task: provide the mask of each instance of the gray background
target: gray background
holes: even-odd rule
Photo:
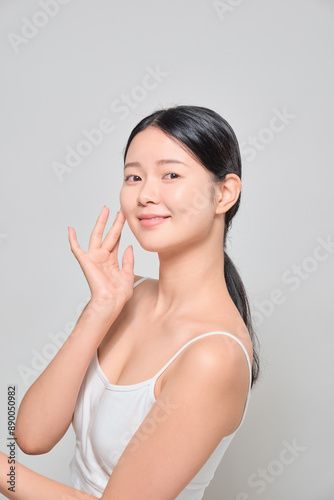
[[[230,233],[228,249],[239,270],[247,290],[261,344],[262,377],[252,395],[246,420],[229,448],[204,496],[205,500],[334,500],[333,452],[333,406],[332,317],[333,247],[322,242],[333,241],[332,204],[333,108],[333,1],[327,0],[227,0],[215,5],[212,0],[154,1],[63,0],[56,15],[40,14],[44,0],[2,1],[0,6],[1,26],[1,202],[0,225],[1,293],[1,451],[6,451],[6,393],[8,384],[18,385],[18,402],[60,345],[56,338],[63,339],[70,332],[90,294],[84,276],[69,248],[66,226],[73,225],[84,249],[101,207],[106,203],[113,214],[118,210],[122,175],[122,151],[131,128],[143,117],[161,106],[192,104],[213,108],[225,117],[236,131],[243,153],[243,190],[241,206]],[[72,428],[60,443],[46,456],[27,456],[18,450],[18,460],[41,473],[70,485],[68,467],[73,451],[74,439]],[[113,122],[113,130],[74,167],[59,177],[54,171],[54,162],[65,163],[66,147],[75,148],[85,138],[82,131],[96,128],[105,117]],[[158,257],[141,249],[125,224],[119,253],[120,257],[128,244],[134,244],[136,274],[158,278]],[[124,94],[132,99],[121,112],[116,100]],[[164,74],[155,81],[145,76],[158,68]],[[27,28],[29,21],[41,25],[37,29]],[[295,453],[283,451],[297,444]]]

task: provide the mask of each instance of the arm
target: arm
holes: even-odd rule
[[[132,249],[128,247],[123,254],[122,270],[119,269],[117,254],[121,233],[125,218],[123,213],[119,212],[112,226],[102,244],[102,236],[108,218],[109,210],[105,207],[101,212],[91,236],[87,253],[80,248],[73,228],[69,228],[69,237],[71,249],[78,261],[87,279],[92,295],[91,299],[82,313],[73,331],[51,362],[26,393],[19,408],[16,424],[15,435],[17,443],[24,452],[31,454],[47,453],[59,441],[70,425],[79,390],[91,358],[108,330],[119,314],[125,303],[133,294],[133,266],[134,262]]]
[[[15,465],[15,471],[14,490],[9,490],[10,485],[7,483],[8,479],[7,475],[9,472],[8,457],[0,451],[0,493],[6,498],[13,500],[95,500],[97,497],[80,491],[76,489],[41,475],[16,462]]]
[[[110,326],[118,314],[117,309],[113,310],[109,308],[97,310],[93,303],[88,303],[71,334],[50,363],[25,394],[20,405],[15,426],[15,437],[20,448],[27,454],[39,454],[49,452],[66,432],[71,422],[80,386],[93,354]]]
[[[243,353],[238,346],[229,339],[215,336],[199,340],[188,347],[177,359],[161,390],[156,402],[126,447],[110,478],[102,497],[103,500],[132,500],[171,500],[176,498],[204,465],[223,437],[233,432],[241,422],[249,387],[249,369]]]
[[[126,447],[113,472],[102,496],[102,500],[174,500],[202,467],[223,437],[234,431],[241,421],[249,385],[249,372],[243,353],[230,340],[217,337],[202,339],[191,345],[180,355],[164,385],[153,407]],[[7,457],[0,452],[0,492],[8,498],[14,500],[94,500],[96,497],[42,476],[16,463],[16,472],[18,479],[15,493],[10,493],[6,484],[8,468]]]

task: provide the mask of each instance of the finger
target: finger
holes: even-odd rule
[[[74,254],[77,259],[79,258],[82,253],[84,253],[84,252],[81,248],[77,240],[76,233],[73,227],[68,227],[68,236],[72,253]]]
[[[102,237],[109,215],[109,208],[106,206],[104,206],[99,215],[97,221],[93,230],[90,237],[88,250],[97,249],[95,248],[100,248],[102,239]]]
[[[110,253],[109,257],[110,259],[114,259],[116,254],[117,264],[118,262],[118,258],[117,258],[120,242],[121,237],[121,233],[120,233],[118,238],[114,246],[112,251]],[[101,248],[105,249],[102,244]]]
[[[131,245],[126,248],[126,249],[123,255],[122,262],[122,270],[126,275],[133,276],[134,270],[134,259],[133,246]]]
[[[111,252],[115,249],[117,254],[117,250],[115,247],[120,238],[122,229],[124,225],[125,220],[126,220],[124,215],[122,211],[118,212],[115,218],[113,225],[108,232],[101,246],[102,248],[107,250]]]
[[[119,236],[119,237],[115,245],[114,246],[113,251],[116,255],[117,257],[119,248],[121,237],[121,232]]]

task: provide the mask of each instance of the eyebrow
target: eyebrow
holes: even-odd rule
[[[187,166],[185,163],[177,159],[161,159],[156,162],[156,166],[160,166],[166,164],[181,164],[185,166]],[[129,167],[142,167],[142,165],[138,162],[132,162],[125,164],[124,169],[124,170]]]

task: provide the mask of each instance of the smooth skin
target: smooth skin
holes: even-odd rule
[[[231,174],[216,188],[214,197],[200,209],[194,205],[194,193],[198,189],[208,198],[209,177],[207,171],[178,144],[156,128],[150,127],[133,138],[127,156],[127,163],[138,164],[125,169],[134,176],[123,184],[120,197],[121,208],[103,241],[103,234],[109,214],[107,206],[102,209],[90,238],[88,251],[84,252],[78,243],[74,229],[69,227],[70,246],[86,277],[91,291],[91,298],[70,335],[49,365],[28,390],[19,408],[15,435],[19,446],[27,454],[37,454],[49,452],[65,433],[71,422],[80,386],[92,357],[125,305],[132,304],[135,280],[133,248],[128,246],[124,253],[120,270],[117,254],[125,219],[144,250],[159,252],[159,280],[150,301],[150,312],[157,323],[165,314],[201,316],[224,308],[220,330],[237,334],[252,357],[251,342],[227,292],[223,274],[216,271],[223,268],[223,254],[222,250],[224,213],[236,202],[241,188],[240,179]],[[113,472],[102,496],[103,500],[174,500],[202,467],[223,437],[234,431],[241,421],[249,386],[248,366],[243,352],[236,342],[220,335],[215,335],[195,341],[186,348],[163,379],[156,402],[128,444]],[[92,499],[96,497],[44,477],[17,463],[18,480],[15,494],[8,494],[5,475],[9,471],[5,455],[0,454],[0,492],[8,498],[19,500]],[[138,219],[139,213],[171,214],[169,220],[154,228],[143,228]],[[175,159],[187,165],[164,163],[165,159]],[[169,408],[166,418],[161,418],[161,408]],[[152,418],[155,423],[155,432],[147,433],[146,429],[151,428]],[[171,170],[180,176],[165,177]]]

